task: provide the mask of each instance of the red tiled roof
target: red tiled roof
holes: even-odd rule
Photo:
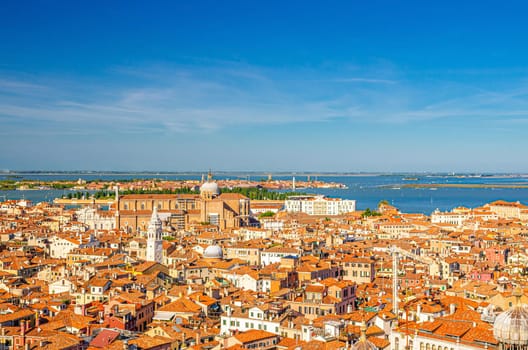
[[[115,340],[120,334],[119,332],[114,331],[106,329],[102,331],[90,342],[90,346],[101,348],[105,348]]]

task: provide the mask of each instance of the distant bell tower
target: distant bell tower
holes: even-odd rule
[[[163,258],[162,255],[162,224],[157,212],[157,208],[155,205],[153,211],[149,224],[147,234],[147,243],[146,260],[148,261],[162,263]]]

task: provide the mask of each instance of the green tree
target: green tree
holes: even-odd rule
[[[271,211],[265,211],[267,212],[262,212],[264,213],[259,214],[259,218],[272,217],[276,214],[275,213]]]
[[[364,218],[374,216],[378,216],[382,215],[382,214],[376,211],[372,211],[370,208],[366,208],[364,212],[362,213],[362,217]]]

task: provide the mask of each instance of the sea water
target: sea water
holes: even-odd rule
[[[429,215],[436,209],[447,211],[459,206],[473,208],[496,200],[517,201],[528,204],[528,188],[464,188],[442,187],[421,188],[405,187],[410,184],[476,184],[496,185],[513,184],[521,184],[528,185],[528,178],[523,176],[462,176],[409,174],[401,175],[388,174],[374,175],[349,174],[345,175],[317,175],[311,174],[310,179],[315,180],[345,184],[346,188],[319,188],[297,189],[308,193],[321,194],[331,197],[357,200],[357,209],[376,208],[380,201],[385,200],[406,213],[423,213]],[[109,181],[113,180],[140,179],[187,180],[191,179],[200,180],[202,175],[198,173],[190,174],[150,174],[133,173],[129,174],[106,174],[102,173],[80,174],[62,174],[19,174],[17,180],[23,179],[48,181],[59,180],[94,180],[99,179]],[[55,198],[68,194],[69,190],[15,190],[13,191],[0,191],[0,200],[25,198],[34,202],[51,201]],[[215,179],[233,179],[258,181],[268,179],[266,174],[226,173],[215,175]],[[273,175],[273,179],[291,180],[294,175],[297,181],[307,181],[307,174]],[[0,180],[9,178],[5,175],[0,175]]]

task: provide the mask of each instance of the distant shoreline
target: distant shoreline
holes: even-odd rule
[[[482,174],[476,173],[460,173],[454,174],[443,172],[328,172],[306,171],[238,171],[214,171],[215,175],[224,176],[261,176],[266,177],[270,174],[274,176],[312,176],[335,177],[375,177],[379,176],[410,177],[425,178],[430,177],[453,178],[484,178],[482,179],[505,178],[528,178],[528,173],[486,173]],[[197,176],[205,174],[209,171],[109,171],[48,171],[28,170],[26,171],[0,171],[0,176],[7,177],[15,177],[23,175],[30,176],[58,176],[62,175],[75,176],[179,176]]]
[[[528,188],[528,184],[525,185],[521,184],[405,184],[400,186],[403,188],[477,188],[475,189],[482,188],[495,188],[516,189],[521,189]],[[387,187],[394,187],[392,185]]]

